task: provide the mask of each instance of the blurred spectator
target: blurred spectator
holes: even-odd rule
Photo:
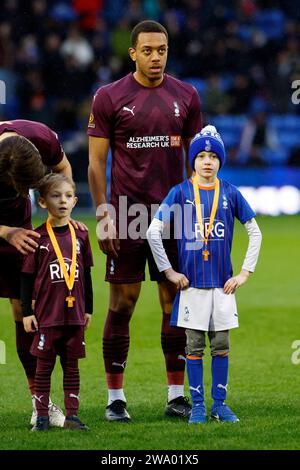
[[[195,84],[200,93],[205,111],[211,116],[222,117],[226,129],[226,120],[255,111],[257,101],[262,100],[266,105],[264,111],[280,114],[287,113],[300,114],[300,107],[291,104],[291,81],[300,78],[300,9],[298,3],[290,0],[284,2],[264,0],[58,0],[51,2],[45,0],[2,0],[0,12],[0,79],[5,81],[8,99],[7,104],[1,106],[1,119],[13,119],[21,117],[34,118],[49,123],[54,122],[54,126],[67,133],[77,129],[84,133],[89,107],[85,105],[96,88],[119,78],[133,69],[127,53],[132,25],[143,19],[149,18],[160,21],[167,27],[169,34],[169,51],[168,72]],[[252,116],[245,126],[238,155],[242,154],[257,164],[264,162],[267,154],[263,150],[275,148],[277,142],[265,116]],[[235,165],[238,159],[234,147],[236,143],[229,130],[229,145],[233,147],[231,164]]]
[[[229,108],[230,113],[237,114],[247,113],[248,112],[252,96],[254,91],[253,86],[248,76],[242,74],[238,74],[234,79],[233,86],[228,90],[228,94],[230,98],[230,110]]]
[[[117,23],[112,32],[112,53],[117,57],[126,61],[128,57],[128,50],[130,43],[130,38],[131,30],[129,22],[127,18],[123,18]]]
[[[208,82],[208,86],[204,94],[204,105],[205,111],[209,114],[218,114],[222,115],[227,113],[229,109],[230,105],[230,97],[222,91],[221,80],[219,76],[215,75],[209,78]]]
[[[84,37],[81,33],[77,24],[73,23],[70,27],[67,36],[66,40],[62,44],[60,50],[63,57],[72,57],[76,62],[80,68],[84,69],[91,64],[94,58],[94,53],[92,48],[88,41]]]
[[[235,167],[240,167],[242,164],[241,159],[240,161],[238,149],[237,147],[229,147],[227,151],[227,155],[226,166]]]
[[[74,9],[78,15],[81,29],[87,31],[91,31],[95,30],[97,23],[97,19],[98,15],[102,12],[103,8],[103,0],[73,0],[72,4]]]
[[[253,114],[247,121],[242,132],[239,151],[243,155],[247,157],[247,164],[253,166],[262,166],[266,164],[262,156],[264,148],[267,148],[275,151],[278,147],[278,138],[275,129],[267,122],[267,115],[265,111],[261,110]]]

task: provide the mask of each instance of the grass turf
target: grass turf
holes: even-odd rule
[[[14,343],[14,327],[8,301],[0,298],[0,339],[6,344],[6,365],[0,365],[0,449],[86,449],[155,450],[248,449],[299,449],[300,405],[299,391],[300,379],[300,367],[292,363],[292,343],[300,337],[299,292],[299,269],[300,261],[299,248],[300,216],[271,218],[257,218],[263,233],[263,245],[257,270],[253,276],[237,293],[240,328],[231,332],[231,346],[228,403],[241,420],[236,424],[207,423],[203,426],[188,426],[185,422],[164,418],[163,413],[166,397],[166,388],[163,358],[160,347],[160,327],[161,317],[155,284],[145,281],[131,325],[131,343],[125,380],[125,386],[129,412],[134,420],[129,424],[107,423],[104,419],[104,410],[107,398],[101,348],[101,335],[108,304],[108,285],[103,281],[105,258],[97,248],[94,223],[91,219],[83,220],[89,225],[95,265],[93,276],[95,307],[93,322],[86,336],[87,358],[80,362],[81,374],[81,395],[80,418],[90,426],[89,433],[52,429],[44,434],[30,433],[31,400],[27,390],[25,376],[16,355]],[[233,260],[236,273],[240,267],[247,247],[247,237],[243,228],[237,223],[234,237]],[[58,361],[52,379],[52,398],[59,406],[63,404],[62,376]],[[206,407],[210,410],[210,358],[208,349],[204,362]]]

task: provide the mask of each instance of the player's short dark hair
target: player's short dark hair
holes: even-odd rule
[[[168,42],[168,33],[165,27],[159,23],[155,21],[151,20],[144,20],[136,25],[133,29],[131,33],[131,45],[134,49],[136,47],[138,40],[138,35],[141,33],[161,33],[165,34]]]
[[[46,172],[46,168],[42,161],[41,155],[36,147],[26,138],[22,136],[12,136],[4,138],[0,143],[0,180],[11,183],[14,187],[22,196],[26,196],[30,188],[36,188]]]
[[[51,189],[56,186],[62,183],[69,183],[72,188],[75,194],[76,188],[74,181],[65,175],[61,173],[48,173],[40,182],[40,183],[38,187],[39,195],[43,198],[45,198]]]

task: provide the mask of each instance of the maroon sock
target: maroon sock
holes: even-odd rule
[[[60,361],[63,369],[63,379],[64,399],[66,414],[67,417],[73,416],[78,414],[79,402],[80,377],[79,374],[78,359],[66,358],[61,357]]]
[[[184,329],[170,326],[170,315],[163,313],[161,333],[161,343],[165,359],[168,385],[182,385],[184,382],[185,358],[186,335]]]
[[[32,395],[35,393],[34,389],[35,371],[36,373],[37,358],[30,353],[30,350],[34,335],[31,333],[26,333],[22,322],[16,320],[16,346],[18,355],[21,363],[22,363],[25,373],[27,377],[29,388]]]
[[[51,376],[55,363],[55,358],[43,358],[39,357],[37,360],[37,366],[35,378],[35,387],[36,407],[38,416],[48,416],[48,409],[50,389],[51,380]]]
[[[104,359],[107,383],[109,389],[118,389],[123,387],[123,378],[129,347],[130,338],[129,335],[129,324],[131,317],[131,315],[127,313],[121,313],[110,310],[109,309],[106,321],[103,336],[103,355]]]

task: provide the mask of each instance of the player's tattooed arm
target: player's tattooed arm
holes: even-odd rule
[[[26,255],[30,253],[34,253],[38,245],[34,239],[39,239],[40,235],[36,232],[32,230],[25,229],[21,227],[11,227],[2,225],[0,228],[0,237],[6,240],[10,244],[16,248],[21,254]]]

